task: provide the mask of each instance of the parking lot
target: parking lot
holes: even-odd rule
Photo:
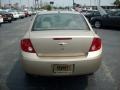
[[[25,33],[28,29],[30,25],[30,22],[32,17],[28,17],[24,19],[20,19],[11,23],[7,23],[3,24],[2,25],[0,28],[0,90],[120,90],[120,69],[119,71],[120,65],[120,53],[120,30],[112,29],[93,29],[96,30],[99,36],[101,36],[103,43],[103,53],[102,64],[100,68],[94,75],[90,75],[66,77],[44,77],[40,76],[28,78],[26,77],[24,72],[21,66],[20,61],[20,57],[19,42],[21,38]]]

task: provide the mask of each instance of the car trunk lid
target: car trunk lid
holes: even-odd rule
[[[85,31],[81,30],[82,31],[76,30],[68,30],[64,31],[62,30],[56,31],[52,30],[50,31],[34,31],[30,32],[30,38],[34,48],[38,56],[42,57],[43,56],[83,56],[87,55],[87,54],[89,51],[92,41],[94,37],[94,33],[90,31],[84,30]]]

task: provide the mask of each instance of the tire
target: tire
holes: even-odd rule
[[[15,21],[18,19],[14,18],[14,22]]]
[[[94,75],[94,72],[90,73],[88,75],[90,76]]]
[[[12,20],[8,21],[10,23],[13,21],[10,21]]]
[[[25,76],[26,78],[30,78],[34,76],[30,74],[25,72]]]
[[[25,77],[28,79],[36,78],[40,75],[35,75],[31,74],[25,72]]]
[[[101,21],[95,21],[94,23],[94,27],[97,28],[101,28],[102,26],[102,25]]]

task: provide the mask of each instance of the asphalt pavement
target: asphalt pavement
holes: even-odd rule
[[[45,77],[41,76],[31,77],[27,78],[21,66],[20,61],[20,53],[19,44],[20,40],[25,33],[28,29],[30,25],[32,16],[27,18],[18,20],[11,23],[7,23],[3,24],[0,28],[0,90],[120,90],[120,30],[110,29],[93,29],[96,30],[99,36],[101,36],[103,43],[103,53],[102,64],[99,70],[93,75],[74,76],[66,77]]]

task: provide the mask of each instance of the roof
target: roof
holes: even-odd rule
[[[64,13],[77,14],[81,14],[79,12],[73,11],[42,11],[37,14],[52,14],[55,13],[53,14],[57,13],[55,14],[60,13]]]

